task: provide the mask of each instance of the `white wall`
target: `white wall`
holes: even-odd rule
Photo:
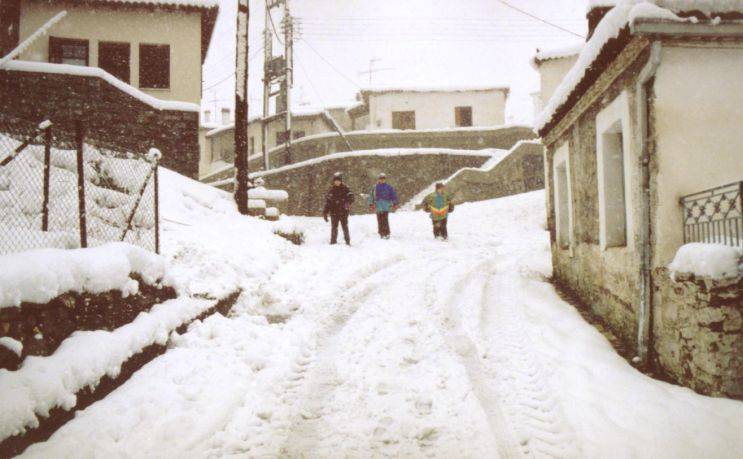
[[[556,89],[577,59],[577,55],[568,57],[552,59],[544,61],[539,64],[538,69],[540,76],[540,96],[541,108],[545,106]]]
[[[370,93],[369,98],[369,130],[392,129],[392,111],[415,111],[416,130],[452,128],[456,127],[455,120],[455,107],[462,106],[472,106],[472,126],[490,126],[503,125],[505,121],[505,109],[506,97],[504,92],[500,90],[482,91],[436,92],[398,92]]]
[[[658,172],[657,178],[658,206],[654,213],[656,245],[655,266],[665,265],[670,262],[683,239],[681,206],[679,200],[682,196],[743,179],[743,80],[741,72],[743,68],[743,47],[675,47],[664,45],[660,64],[655,81],[654,119],[656,128]]]

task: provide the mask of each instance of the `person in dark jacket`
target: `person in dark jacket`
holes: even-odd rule
[[[394,212],[398,207],[398,200],[395,189],[386,182],[386,175],[383,173],[379,173],[378,180],[369,197],[368,202],[371,210],[376,212],[378,227],[378,233],[382,239],[389,239],[390,235],[389,218],[389,212]]]
[[[331,222],[331,237],[330,244],[337,244],[337,239],[339,222],[343,231],[346,244],[350,246],[350,237],[348,225],[348,219],[350,211],[350,207],[354,200],[354,196],[348,187],[344,184],[340,173],[336,173],[333,177],[333,184],[325,196],[325,205],[323,211],[323,218],[327,223],[329,215]]]

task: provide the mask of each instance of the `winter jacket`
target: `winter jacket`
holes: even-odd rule
[[[326,194],[323,215],[327,216],[329,214],[337,216],[347,214],[349,213],[351,204],[354,200],[354,195],[344,183],[338,186],[333,185]]]
[[[446,219],[449,212],[453,211],[454,207],[451,194],[444,192],[444,195],[434,192],[425,197],[425,210],[430,213],[432,220],[436,222]]]
[[[390,185],[386,183],[377,183],[373,189],[368,199],[368,204],[370,205],[375,204],[377,213],[390,212],[393,206],[394,205],[398,205],[398,198],[395,189]]]

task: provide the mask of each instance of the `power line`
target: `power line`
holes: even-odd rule
[[[503,0],[495,0],[499,3],[518,12],[534,19],[552,27],[573,35],[580,38],[584,39],[585,37],[570,30],[546,20],[533,14],[514,6],[507,2]]]
[[[218,81],[204,88],[203,87],[203,91],[206,91],[221,84],[226,81],[235,76],[233,71],[223,77]],[[251,61],[258,55],[263,51],[263,46],[262,46],[250,56],[249,57],[249,62]]]
[[[354,81],[354,80],[347,76],[337,68],[317,51],[309,42],[302,38],[301,41],[305,43],[309,48],[329,66],[337,73],[342,77],[351,83],[357,88],[361,89],[360,85]]]
[[[272,30],[279,43],[283,46],[284,45],[281,38],[280,37],[277,32],[270,10],[268,3],[268,0],[266,0],[265,4],[266,6],[266,13],[270,23],[271,27]]]

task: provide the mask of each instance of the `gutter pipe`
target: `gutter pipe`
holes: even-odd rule
[[[636,136],[641,158],[641,181],[642,187],[640,237],[641,260],[640,267],[640,304],[638,315],[637,350],[638,354],[632,361],[643,365],[647,364],[651,339],[652,291],[651,263],[652,257],[651,234],[650,197],[650,163],[648,133],[648,119],[649,113],[648,84],[655,76],[661,60],[661,42],[655,39],[651,44],[650,56],[648,61],[641,71],[636,85],[638,132]]]

